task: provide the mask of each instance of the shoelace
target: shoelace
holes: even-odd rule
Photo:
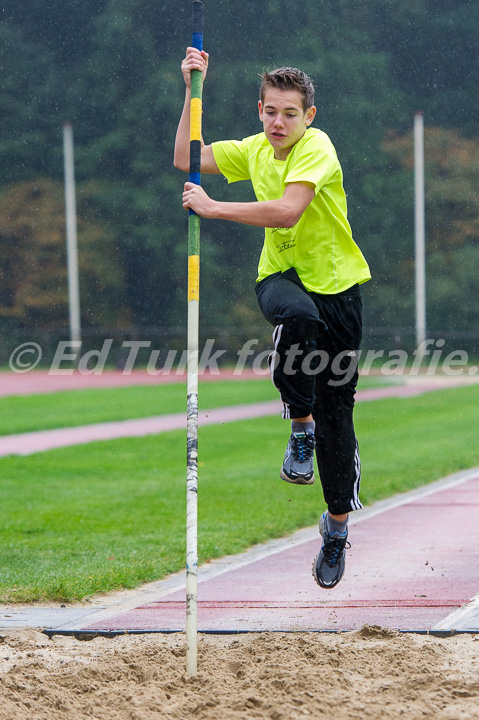
[[[292,440],[292,450],[294,458],[300,463],[302,463],[310,459],[314,451],[315,443],[314,435],[303,433],[305,434],[293,435]]]
[[[338,563],[341,555],[345,548],[349,549],[351,545],[346,538],[330,538],[332,539],[325,540],[323,544],[323,554],[327,564],[332,568]]]

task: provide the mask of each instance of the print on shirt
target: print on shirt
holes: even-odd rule
[[[285,241],[276,246],[278,253],[280,253],[284,251],[295,247],[296,246],[296,242],[290,241]]]

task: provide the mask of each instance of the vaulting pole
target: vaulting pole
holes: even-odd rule
[[[197,674],[197,567],[198,563],[197,534],[198,437],[198,368],[199,334],[199,269],[200,247],[200,217],[190,209],[188,223],[188,354],[187,393],[187,476],[186,587],[186,616],[187,672],[191,675]],[[194,69],[191,73],[190,155],[190,182],[201,185],[201,132],[202,110],[202,72]],[[193,0],[193,21],[192,46],[201,51],[203,47],[203,0]]]

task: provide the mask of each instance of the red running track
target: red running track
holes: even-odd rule
[[[52,372],[37,370],[22,373],[14,372],[0,372],[0,396],[38,394],[72,390],[95,389],[132,386],[137,385],[154,385],[186,382],[186,373],[177,374],[173,373],[153,375],[141,370],[133,370],[129,372],[110,370],[104,370],[98,374],[88,374],[77,371]],[[478,378],[474,376],[464,375],[463,376],[441,377],[440,384],[434,383],[434,376],[413,376],[414,385],[403,385],[396,387],[377,388],[376,390],[412,393],[416,393],[416,384],[420,392],[428,390],[457,386],[460,382],[477,382]],[[200,374],[200,382],[223,380],[260,380],[270,376],[269,369],[259,372],[246,368],[240,371],[222,369],[219,374],[207,372]]]
[[[479,545],[479,525],[474,508],[479,507],[479,469],[468,473],[465,481],[429,494],[427,489],[414,495],[408,502],[355,522],[351,515],[350,539],[353,547],[348,551],[346,574],[341,583],[331,591],[318,588],[311,575],[312,562],[320,546],[319,539],[302,543],[202,582],[200,568],[198,590],[198,628],[204,632],[279,631],[347,631],[357,629],[366,623],[399,630],[428,632],[479,592],[479,561],[476,549]],[[147,604],[82,628],[88,632],[185,631],[185,591],[181,590]],[[479,631],[479,617],[476,613],[474,631]]]
[[[64,371],[51,372],[38,370],[32,370],[24,373],[8,372],[0,372],[0,396],[37,394],[75,390],[113,388],[137,385],[145,385],[149,386],[161,384],[186,383],[186,372],[153,375],[141,370],[133,370],[129,372],[105,370],[98,374]],[[235,374],[233,370],[221,370],[220,375],[207,372],[200,374],[200,381],[255,379],[264,379],[265,376],[269,377],[269,370],[262,373],[256,373],[249,369],[243,369],[240,374]]]
[[[479,561],[476,550],[479,544],[479,524],[472,509],[479,507],[479,470],[468,474],[465,482],[431,492],[427,490],[402,504],[371,516],[352,516],[350,538],[353,545],[348,555],[346,576],[338,587],[330,591],[321,590],[311,578],[311,565],[320,545],[320,538],[297,544],[202,582],[200,569],[198,622],[201,631],[227,632],[273,630],[289,631],[300,630],[353,630],[367,623],[405,630],[428,632],[436,626],[447,629],[449,616],[479,593]],[[0,440],[0,455],[15,453],[22,454],[97,440],[155,433],[185,427],[185,414],[3,437]],[[91,632],[180,631],[185,629],[184,589],[157,600],[99,622],[92,622],[81,629]],[[202,413],[200,424],[224,422],[277,413],[280,402],[222,408]],[[359,391],[358,400],[363,401],[389,397],[405,397],[457,384],[452,380],[440,385],[393,386]],[[121,373],[105,373],[101,387],[127,384]],[[468,631],[479,632],[479,614],[476,603],[475,615],[461,621]],[[40,385],[44,392],[72,388],[70,377],[60,378],[67,386]],[[0,394],[5,394],[12,375],[0,375]],[[78,376],[81,387],[90,387],[91,376]],[[39,392],[38,380],[44,381],[44,375],[29,386],[28,392]],[[142,380],[156,384],[159,378],[142,374]],[[133,372],[127,379],[129,384],[141,384]],[[9,394],[18,394],[19,385],[12,381]]]
[[[116,421],[58,429],[0,436],[0,457],[11,455],[25,455],[57,448],[127,437],[138,437],[186,428],[186,412],[132,420]],[[260,403],[232,406],[203,411],[199,412],[199,422],[201,426],[262,417],[279,414],[281,409],[279,400]],[[439,389],[457,386],[456,382],[445,382],[439,386],[428,383],[413,385],[391,386],[359,390],[356,397],[361,402],[394,397],[409,397]],[[111,372],[107,384],[100,387],[113,387],[109,383],[116,383],[120,379]],[[231,373],[221,373],[221,379],[242,378]],[[123,376],[123,385],[127,384],[124,378],[130,378],[130,384],[136,384],[136,378],[131,376]],[[74,380],[79,382],[92,377],[78,375]],[[138,373],[143,379],[152,377],[142,373]],[[211,380],[218,379],[217,376],[210,376]],[[252,372],[247,377],[256,377]],[[97,381],[101,380],[103,376],[97,376]]]

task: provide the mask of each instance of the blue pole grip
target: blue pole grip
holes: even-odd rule
[[[203,0],[194,0],[193,5],[193,19],[192,42],[192,47],[193,47],[201,51],[203,50]]]

